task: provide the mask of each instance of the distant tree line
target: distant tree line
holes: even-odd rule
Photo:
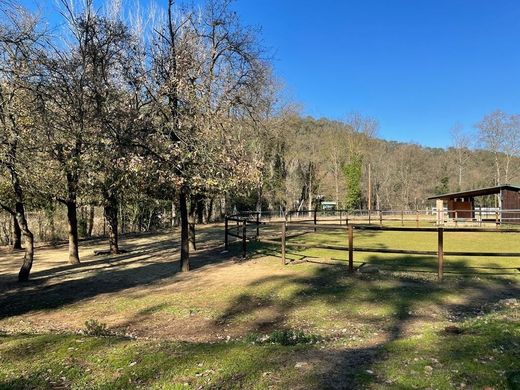
[[[339,208],[352,209],[413,210],[425,208],[434,205],[426,199],[433,195],[501,184],[516,184],[520,178],[520,117],[497,110],[487,115],[472,128],[465,131],[460,125],[455,125],[446,141],[450,146],[446,148],[430,148],[411,143],[388,141],[377,138],[378,120],[355,113],[350,115],[343,121],[310,118],[289,113],[272,121],[270,137],[265,137],[262,185],[246,197],[242,196],[235,200],[241,209],[254,210],[308,210],[313,208],[318,195],[323,196],[325,200],[336,201]],[[494,206],[494,199],[481,199],[489,206]]]

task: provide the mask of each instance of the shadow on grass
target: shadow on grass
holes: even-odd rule
[[[229,303],[223,314],[214,321],[219,327],[239,322],[250,332],[267,332],[290,327],[286,319],[292,314],[301,314],[300,308],[333,308],[337,313],[329,314],[336,324],[353,332],[363,323],[378,331],[379,336],[368,335],[364,344],[342,348],[309,348],[304,356],[315,363],[318,373],[317,384],[312,388],[358,388],[371,381],[378,380],[367,373],[390,358],[384,346],[410,336],[409,327],[417,323],[432,322],[432,312],[436,310],[446,311],[449,318],[465,319],[478,317],[486,307],[505,298],[520,296],[520,290],[516,282],[503,278],[491,278],[484,280],[473,278],[450,278],[442,285],[431,279],[399,274],[358,275],[348,276],[345,265],[322,266],[301,264],[294,267],[308,267],[297,273],[262,277],[249,284],[246,289]],[[48,286],[10,290],[0,296],[0,318],[26,313],[35,310],[53,309],[104,293],[115,292],[140,285],[157,282],[170,277],[178,270],[178,262],[150,262],[156,252],[162,250],[160,244],[142,245],[140,254],[132,252],[113,260],[114,266],[93,270],[93,274],[82,279],[66,280]],[[220,343],[205,347],[189,344],[185,351],[187,367],[192,367],[205,358],[207,351],[212,349],[219,360],[224,356],[241,362],[238,369],[223,376],[216,387],[247,387],[262,375],[263,370],[276,370],[280,367],[294,369],[294,354],[286,353],[292,349],[276,348],[278,365],[265,364],[274,357],[266,352],[271,346],[262,347]],[[152,348],[138,352],[141,359],[149,359],[154,364],[144,365],[138,364],[135,369],[144,381],[157,375],[157,361],[164,359],[164,371],[179,369],[173,354]],[[479,349],[464,349],[462,345],[447,344],[441,346],[441,355],[448,359],[466,359]],[[193,259],[194,268],[202,267],[210,263],[219,263],[230,259],[213,255]],[[122,387],[131,376],[131,370],[126,368],[132,360],[127,360],[122,379],[107,379],[106,386]],[[413,256],[413,261],[428,272],[435,263],[435,258]],[[251,249],[270,251],[274,247],[260,243],[252,243]],[[370,313],[370,307],[382,306],[387,314],[376,316]],[[26,385],[30,379],[1,384],[14,387]],[[461,268],[468,267],[469,259],[456,260],[453,265]],[[158,304],[139,314],[147,315],[162,309]],[[409,265],[410,257],[404,256],[393,264]],[[498,345],[503,339],[490,337],[488,346]],[[458,293],[462,297],[455,302],[446,298]],[[239,251],[240,245],[232,245],[229,255]],[[252,349],[251,354],[246,356],[241,352],[243,348]],[[47,346],[39,346],[38,353],[45,354]],[[134,262],[135,268],[126,268],[129,262]],[[371,262],[384,261],[375,256]],[[42,276],[51,277],[53,272]]]
[[[275,345],[268,345],[261,347],[234,342],[210,344],[163,342],[159,344],[144,342],[138,344],[128,340],[109,338],[82,338],[77,336],[61,335],[41,335],[9,341],[16,345],[6,351],[5,355],[0,357],[19,368],[24,367],[23,375],[16,377],[0,378],[0,389],[23,389],[32,388],[45,389],[68,388],[124,389],[133,388],[192,388],[232,389],[267,388],[270,383],[277,383],[279,388],[287,388],[297,379],[301,381],[302,373],[294,369],[298,347],[288,348]],[[26,370],[24,365],[34,352],[41,357],[36,364],[32,365],[31,370]],[[288,365],[292,368],[282,373],[277,372],[279,368]],[[76,343],[79,337],[81,343]],[[283,386],[287,381],[289,386]]]
[[[160,252],[166,249],[171,249],[171,244],[163,242],[138,245],[132,252],[125,254],[84,263],[78,266],[65,266],[34,273],[33,279],[26,283],[20,284],[14,281],[10,283],[4,283],[0,288],[0,319],[23,314],[33,311],[54,309],[105,293],[112,293],[139,286],[159,282],[164,279],[170,278],[180,271],[180,264],[176,253],[169,253],[161,256]],[[191,269],[195,270],[210,265],[215,265],[229,260],[222,255],[201,251],[192,254],[190,260]],[[170,262],[163,257],[171,256]],[[86,274],[77,277],[80,272]],[[185,278],[191,277],[186,273]]]
[[[520,296],[520,288],[515,282],[505,278],[493,278],[483,281],[473,278],[454,278],[443,284],[427,279],[395,274],[361,275],[348,276],[345,265],[318,266],[304,276],[300,273],[293,276],[275,275],[256,280],[247,291],[236,298],[216,321],[220,325],[229,325],[244,318],[253,318],[248,324],[249,332],[269,332],[290,327],[287,319],[304,307],[332,308],[344,311],[331,319],[337,327],[351,329],[357,325],[369,324],[380,336],[369,336],[362,347],[339,348],[314,351],[314,358],[320,362],[320,388],[359,388],[364,382],[374,380],[367,371],[371,372],[374,365],[385,359],[384,346],[388,343],[408,337],[414,324],[431,323],[440,310],[448,313],[448,318],[466,319],[480,315],[485,307],[503,299]],[[385,307],[390,315],[373,316],[368,309],[379,305]],[[458,291],[464,298],[458,304],[447,298]],[[264,285],[269,294],[259,295],[253,292]],[[428,267],[432,259],[422,258],[417,262]],[[462,268],[466,265],[463,259],[456,264]]]

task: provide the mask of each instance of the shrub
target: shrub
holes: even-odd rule
[[[83,331],[84,334],[92,336],[106,336],[110,334],[110,332],[107,328],[107,325],[98,321],[94,319],[90,319],[85,322],[85,327]]]
[[[245,339],[246,342],[256,343],[263,344],[277,344],[285,346],[291,346],[299,344],[310,344],[319,342],[321,340],[320,336],[311,334],[306,334],[302,331],[284,330],[276,330],[271,333],[267,335],[261,336],[254,334],[249,334]]]

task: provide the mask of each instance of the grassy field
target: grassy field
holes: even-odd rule
[[[14,281],[21,254],[2,253],[0,263],[0,389],[21,388],[261,388],[362,388],[515,389],[520,387],[520,279],[513,263],[506,259],[456,259],[454,264],[465,268],[449,274],[444,283],[439,284],[426,261],[356,252],[356,261],[377,264],[380,273],[348,275],[344,262],[329,262],[330,258],[347,258],[337,251],[293,252],[293,258],[310,260],[282,266],[276,247],[259,244],[250,245],[250,257],[244,261],[238,258],[239,245],[233,244],[229,253],[222,253],[222,226],[200,228],[200,248],[194,255],[192,272],[178,273],[177,232],[125,238],[122,245],[130,252],[116,256],[93,256],[92,252],[107,244],[95,241],[82,244],[83,263],[79,268],[66,265],[66,247],[40,249],[31,283],[20,286]],[[356,235],[355,242],[360,245],[428,249],[436,240],[421,234],[403,237],[395,232]],[[459,232],[460,237],[446,238],[446,246],[462,250],[477,250],[479,244],[503,251],[517,251],[517,240],[507,234],[490,233],[485,242]],[[292,239],[303,242],[346,242],[341,235],[314,233]],[[498,264],[506,270],[494,270],[467,267],[490,267]],[[403,269],[394,270],[399,261]]]
[[[322,230],[318,228],[317,232],[312,232],[312,224],[307,230],[300,227],[292,228],[289,223],[288,236],[296,236],[287,240],[287,258],[291,260],[302,260],[325,259],[346,261],[348,257],[347,250],[332,250],[312,248],[303,249],[290,244],[324,245],[348,246],[347,230]],[[502,232],[459,232],[451,231],[447,228],[444,233],[444,252],[484,252],[507,253],[515,252],[520,253],[520,231],[512,233]],[[384,249],[437,251],[437,232],[417,232],[354,230],[354,247],[370,248],[375,250]],[[499,257],[445,256],[445,272],[449,274],[479,274],[483,273],[500,275],[504,274],[519,275],[520,258]],[[436,256],[358,252],[354,255],[358,267],[363,263],[375,265],[382,270],[394,271],[437,272],[437,260]],[[262,252],[280,255],[278,246],[256,245],[254,249]],[[264,230],[266,234],[272,236],[279,236],[278,227],[271,226]]]

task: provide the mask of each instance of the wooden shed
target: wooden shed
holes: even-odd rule
[[[452,193],[438,195],[430,197],[427,199],[437,201],[437,210],[441,210],[439,214],[444,213],[445,203],[446,203],[448,215],[449,219],[476,220],[478,216],[481,220],[483,213],[482,208],[476,209],[475,204],[475,198],[490,195],[498,195],[498,207],[496,211],[499,223],[520,223],[520,186],[506,184],[498,186],[477,189]],[[490,213],[485,211],[484,216]]]

